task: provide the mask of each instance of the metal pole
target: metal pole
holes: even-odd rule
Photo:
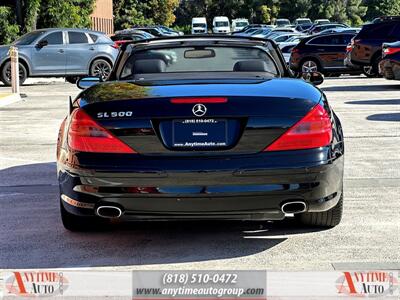
[[[16,93],[19,94],[19,70],[18,55],[18,51],[17,47],[13,46],[11,46],[9,51],[11,59],[11,77],[12,93]]]

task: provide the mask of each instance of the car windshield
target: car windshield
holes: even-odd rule
[[[275,77],[279,75],[276,64],[268,52],[258,48],[226,46],[202,46],[200,47],[179,47],[149,50],[134,52],[126,62],[121,75],[121,79],[136,79],[149,80],[156,74],[158,79],[164,75],[167,80],[171,73],[178,74],[185,74],[192,73],[198,75],[202,72],[208,73],[208,77],[215,73],[227,72],[238,75],[243,72],[260,74],[262,76]]]
[[[236,22],[236,27],[243,27],[249,24],[246,22]]]
[[[302,20],[297,20],[297,23],[300,24],[309,24],[312,22],[310,20],[304,19]]]
[[[290,22],[286,20],[277,20],[276,24],[279,25],[283,25],[290,24]]]
[[[219,21],[215,22],[215,27],[228,27],[229,25],[227,21]]]
[[[26,34],[17,39],[14,44],[17,45],[29,45],[39,37],[47,32],[46,30],[40,30],[36,31],[33,31]]]
[[[192,27],[193,26],[194,27],[201,28],[205,28],[206,26],[206,24],[202,23],[193,23]]]

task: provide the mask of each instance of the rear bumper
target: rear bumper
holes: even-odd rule
[[[289,201],[304,201],[308,212],[326,211],[336,205],[341,195],[343,178],[343,155],[339,158],[326,164],[316,164],[312,166],[287,169],[245,169],[206,171],[181,171],[149,172],[144,170],[135,172],[123,173],[98,171],[81,169],[68,169],[59,168],[60,191],[63,205],[69,212],[78,215],[95,215],[96,208],[103,205],[119,207],[123,212],[122,219],[207,219],[211,218],[222,219],[256,219],[277,220],[282,219],[286,216],[281,212],[281,205]]]
[[[385,77],[386,79],[393,80],[400,80],[400,63],[397,61],[392,60],[388,59],[385,59],[380,62],[379,67],[379,73]]]

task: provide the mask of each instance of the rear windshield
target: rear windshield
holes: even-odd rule
[[[193,23],[192,27],[193,26],[194,27],[205,28],[206,26],[206,24],[202,23]]]
[[[151,74],[162,75],[163,72],[167,76],[172,73],[182,73],[219,72],[227,72],[241,74],[238,72],[256,73],[271,77],[280,76],[276,64],[272,57],[267,52],[257,48],[244,47],[208,46],[200,47],[181,47],[162,49],[147,50],[133,53],[128,59],[125,64],[121,75],[121,79],[127,79],[150,78]]]
[[[237,22],[235,23],[237,27],[243,27],[249,24],[246,22]]]
[[[26,34],[21,37],[15,41],[15,45],[28,45],[47,32],[46,30],[39,30],[37,31],[33,31]]]

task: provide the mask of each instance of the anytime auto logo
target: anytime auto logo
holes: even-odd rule
[[[365,272],[359,271],[361,272],[343,272],[343,275],[338,278],[336,282],[337,292],[342,295],[347,296],[365,297],[369,297],[394,296],[396,291],[398,291],[398,283],[397,272],[377,271],[371,271]]]
[[[68,281],[62,272],[47,272],[43,271],[39,272],[29,271],[24,272],[13,272],[5,281],[5,294],[21,296],[31,296],[35,297],[44,296],[49,296],[62,295],[64,291],[68,288]]]

